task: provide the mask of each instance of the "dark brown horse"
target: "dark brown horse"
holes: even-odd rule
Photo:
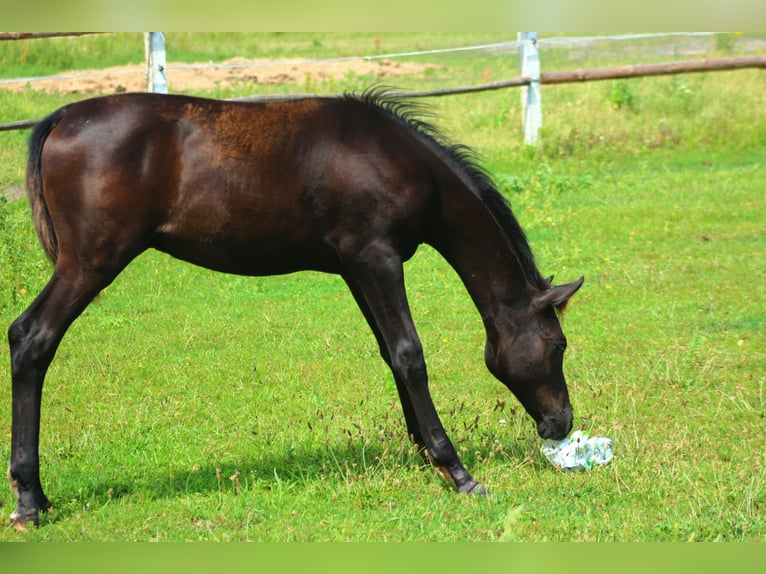
[[[429,393],[426,366],[405,293],[403,266],[422,242],[432,245],[456,269],[481,315],[487,334],[485,360],[489,370],[513,392],[537,424],[540,437],[562,439],[572,427],[572,412],[562,367],[566,342],[556,315],[583,282],[554,287],[538,272],[527,241],[510,208],[465,147],[448,145],[434,128],[416,117],[413,105],[377,90],[362,95],[262,103],[234,103],[179,96],[128,94],[91,99],[66,106],[43,120],[31,134],[27,186],[38,236],[54,266],[51,279],[33,303],[9,328],[12,369],[12,447],[9,477],[19,503],[10,520],[21,529],[51,507],[40,483],[38,447],[42,388],[46,371],[67,328],[95,297],[138,255],[150,247],[213,270],[244,275],[279,274],[311,269],[342,275],[370,326],[396,382],[409,436],[459,492],[485,492],[463,466],[439,419]]]

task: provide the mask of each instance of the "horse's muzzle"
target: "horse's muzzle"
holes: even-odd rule
[[[538,424],[538,432],[541,438],[545,439],[562,440],[568,435],[572,427],[573,417],[571,406],[562,409],[553,415],[546,415]]]

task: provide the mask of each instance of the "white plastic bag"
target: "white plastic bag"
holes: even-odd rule
[[[582,431],[576,430],[569,437],[560,441],[546,440],[541,447],[542,452],[553,465],[565,470],[589,470],[595,465],[607,464],[613,457],[611,438],[603,437],[590,437]]]

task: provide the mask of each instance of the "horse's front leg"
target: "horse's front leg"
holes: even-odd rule
[[[429,392],[427,370],[420,341],[415,329],[407,301],[404,285],[402,262],[394,252],[378,248],[363,250],[354,262],[348,282],[353,282],[366,303],[368,320],[372,319],[377,327],[377,332],[386,344],[388,362],[398,386],[404,387],[402,401],[406,417],[409,411],[414,414],[419,431],[419,439],[424,447],[431,462],[458,492],[472,493],[485,493],[483,486],[476,482],[464,467],[441,422]]]
[[[425,442],[422,436],[417,418],[408,392],[404,383],[395,376],[395,382],[404,414],[408,437],[416,445],[419,454],[423,457],[425,462],[430,464],[425,447]],[[387,344],[381,333],[376,320],[363,294],[356,284],[353,278],[344,275],[344,278],[375,337],[378,344],[381,356],[390,369],[392,364]]]
[[[425,442],[427,455],[432,464],[448,482],[452,484],[458,492],[486,494],[484,487],[473,478],[463,465],[441,422],[428,389],[428,381],[425,371],[425,363],[422,356],[422,352],[413,348],[414,354],[403,353],[402,358],[406,364],[401,364],[394,368],[403,370],[411,374],[404,381],[420,426],[421,432]]]

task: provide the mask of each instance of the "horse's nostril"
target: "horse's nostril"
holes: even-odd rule
[[[554,416],[546,416],[538,425],[538,432],[542,439],[562,440],[568,435],[572,427],[572,415],[570,410],[565,410]]]

